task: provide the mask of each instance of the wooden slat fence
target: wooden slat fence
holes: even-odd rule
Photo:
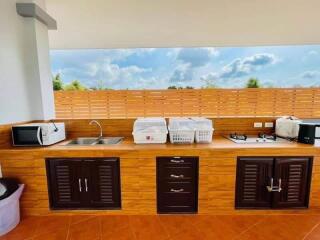
[[[187,90],[117,90],[95,91],[59,91],[55,92],[56,117],[60,119],[112,119],[160,116],[166,117],[179,116],[229,117],[236,116],[265,117],[263,116],[274,117],[284,115],[293,115],[302,118],[320,118],[320,88],[290,88],[273,89],[209,89]]]

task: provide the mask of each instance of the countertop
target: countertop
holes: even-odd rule
[[[273,143],[263,143],[265,144],[258,143],[238,144],[231,141],[227,139],[222,136],[215,136],[212,143],[206,144],[173,144],[169,143],[163,144],[135,144],[132,138],[125,138],[121,143],[113,145],[74,146],[68,146],[64,145],[71,139],[50,146],[44,147],[9,147],[0,149],[0,151],[49,151],[47,152],[56,151],[101,151],[138,151],[169,150],[205,150],[209,151],[222,150],[254,150],[261,149],[270,150],[289,149],[300,150],[304,151],[320,153],[320,143],[318,142],[314,145],[303,144],[295,142]]]

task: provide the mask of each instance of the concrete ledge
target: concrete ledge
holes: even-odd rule
[[[51,30],[56,30],[57,28],[57,23],[55,19],[54,19],[41,8],[34,3],[17,3],[16,6],[17,12],[20,16],[24,17],[28,17],[35,18],[44,24]]]

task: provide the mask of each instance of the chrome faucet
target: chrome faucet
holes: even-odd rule
[[[91,120],[93,121],[90,121],[89,125],[95,124],[99,127],[100,131],[100,134],[98,138],[99,140],[103,138],[103,132],[101,124],[97,121],[95,120]]]

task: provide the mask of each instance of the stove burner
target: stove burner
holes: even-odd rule
[[[266,139],[276,141],[277,137],[275,134],[268,135],[268,134],[263,133],[259,133],[258,136],[258,138],[262,139]]]
[[[243,134],[238,135],[237,133],[233,133],[235,134],[230,134],[230,138],[237,140],[241,140],[246,141],[247,139],[247,135]]]

